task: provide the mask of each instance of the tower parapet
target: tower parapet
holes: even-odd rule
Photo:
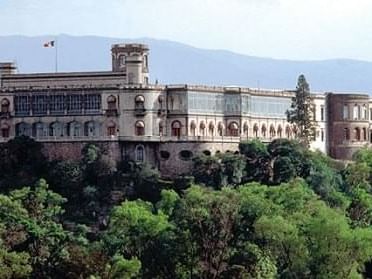
[[[149,70],[148,63],[149,47],[144,44],[114,44],[111,49],[112,55],[112,72],[126,72],[126,83],[131,84],[148,84],[149,80]]]

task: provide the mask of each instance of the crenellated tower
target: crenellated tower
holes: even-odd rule
[[[112,55],[112,70],[115,72],[126,72],[126,83],[131,84],[140,84],[147,85],[149,82],[149,70],[148,63],[149,47],[144,44],[114,44],[111,49]]]

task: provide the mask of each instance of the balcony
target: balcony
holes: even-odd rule
[[[11,117],[11,116],[10,112],[0,112],[0,118],[3,119],[7,119]]]
[[[142,108],[135,108],[134,112],[135,116],[144,116],[146,113],[146,109]]]
[[[116,109],[108,109],[105,111],[105,115],[109,117],[114,117],[118,116],[118,110]]]

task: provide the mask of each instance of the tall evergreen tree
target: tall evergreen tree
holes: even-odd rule
[[[296,90],[296,95],[292,99],[291,109],[286,111],[287,117],[287,121],[297,126],[296,138],[304,145],[308,147],[310,143],[314,138],[315,134],[314,114],[313,107],[314,109],[313,98],[310,93],[310,89],[305,77],[302,73],[298,78]]]

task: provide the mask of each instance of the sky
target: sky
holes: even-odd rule
[[[0,0],[0,36],[9,35],[55,35],[59,34],[82,35],[92,35],[130,39],[145,37],[170,40],[188,44],[199,48],[224,49],[248,55],[296,60],[317,60],[337,58],[348,58],[372,61],[372,0]]]

